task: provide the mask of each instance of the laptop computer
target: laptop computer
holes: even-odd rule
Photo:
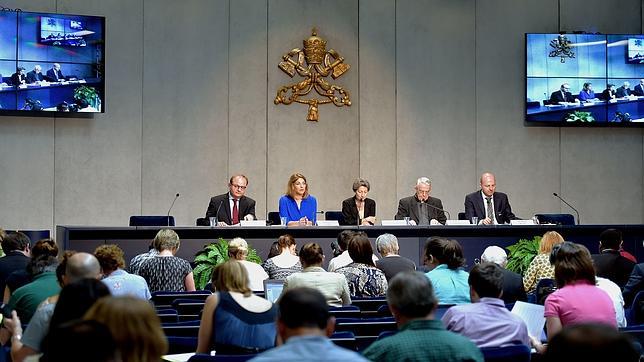
[[[263,281],[264,288],[265,298],[272,303],[274,303],[278,300],[281,294],[284,284],[284,280],[267,279]]]

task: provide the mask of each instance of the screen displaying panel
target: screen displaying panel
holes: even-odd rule
[[[567,34],[526,34],[526,103],[525,124],[531,125],[574,126],[644,126],[644,65],[639,58],[644,56],[643,47],[644,35]]]
[[[105,39],[105,17],[42,13],[3,11],[0,15],[0,112],[13,114],[20,113],[31,114],[45,112],[82,112],[101,113],[105,112],[105,57],[104,53]]]

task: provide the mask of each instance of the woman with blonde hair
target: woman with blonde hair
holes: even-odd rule
[[[310,226],[315,224],[317,213],[317,202],[316,198],[309,194],[309,190],[306,177],[300,173],[296,173],[290,176],[285,193],[279,200],[279,210],[280,218],[286,218],[286,225],[291,226]]]
[[[138,270],[138,274],[144,278],[148,284],[149,292],[164,291],[195,291],[195,286],[192,268],[187,260],[175,256],[180,246],[180,242],[179,237],[175,231],[170,229],[162,229],[156,235],[153,243],[158,251],[158,254],[142,262]]]
[[[262,265],[262,266],[268,275],[270,279],[286,280],[288,276],[294,273],[302,271],[302,266],[299,258],[296,253],[296,241],[291,235],[287,234],[278,237],[278,247],[280,250],[280,254],[266,260]]]
[[[228,254],[229,258],[239,261],[246,269],[248,273],[251,290],[256,291],[263,290],[263,280],[268,279],[269,277],[265,270],[259,264],[246,260],[248,253],[248,245],[245,239],[237,237],[230,241],[228,248]]]
[[[243,265],[234,259],[229,260],[216,266],[213,272],[212,281],[216,293],[206,299],[199,328],[197,353],[209,353],[214,349],[220,354],[253,354],[274,347],[276,338],[276,326],[277,308],[269,301],[253,294],[248,284],[248,274]]]
[[[161,327],[160,321],[152,305],[148,302],[139,298],[128,296],[120,296],[118,297],[105,297],[98,300],[87,312],[84,317],[85,320],[94,320],[107,326],[120,352],[122,361],[136,362],[159,361],[162,355],[168,351],[168,343]]]
[[[538,282],[542,279],[554,279],[555,275],[555,270],[554,265],[551,265],[549,260],[550,254],[554,246],[563,243],[564,241],[563,237],[555,231],[548,231],[543,235],[539,244],[539,253],[534,258],[530,264],[523,278],[523,282],[526,292],[531,293],[535,292]]]

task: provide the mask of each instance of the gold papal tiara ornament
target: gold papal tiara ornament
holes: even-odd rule
[[[350,68],[349,64],[344,63],[344,59],[334,49],[326,51],[326,41],[317,36],[317,30],[313,28],[311,37],[303,41],[304,49],[295,48],[283,55],[278,67],[292,78],[297,74],[304,78],[302,81],[280,87],[277,92],[274,102],[277,105],[281,103],[288,105],[294,102],[309,105],[307,121],[318,121],[318,105],[332,103],[339,107],[351,105],[350,94],[343,87],[331,84],[324,79],[330,75],[335,79],[339,78]],[[313,98],[301,99],[309,94],[314,89],[321,99]]]

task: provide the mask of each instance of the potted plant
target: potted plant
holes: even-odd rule
[[[532,239],[520,239],[514,244],[507,247],[508,253],[508,262],[506,266],[507,269],[523,275],[528,268],[532,260],[539,252],[539,244],[542,236],[536,236]]]
[[[217,242],[213,242],[206,245],[196,255],[194,260],[195,266],[193,270],[193,273],[196,289],[202,290],[211,279],[214,267],[228,260],[228,241],[220,237]],[[262,260],[257,254],[257,250],[249,246],[248,256],[245,260],[261,264]]]
[[[93,87],[82,85],[76,88],[75,88],[73,93],[73,97],[77,104],[82,108],[86,108],[87,106],[91,106],[95,108],[99,108],[97,106],[100,101],[97,90]]]
[[[595,120],[591,112],[579,111],[573,111],[575,112],[571,112],[566,115],[564,121],[569,122],[594,122]]]

